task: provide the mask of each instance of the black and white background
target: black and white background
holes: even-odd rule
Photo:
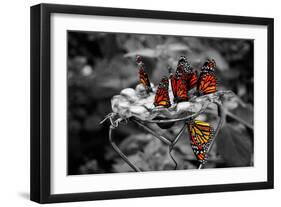
[[[210,153],[207,168],[243,167],[254,165],[253,150],[253,129],[249,129],[244,123],[253,126],[253,112],[254,100],[253,94],[254,74],[253,55],[254,40],[219,38],[171,36],[92,32],[74,31],[68,31],[68,59],[67,63],[68,93],[68,174],[73,175],[81,174],[126,172],[133,171],[113,150],[108,140],[108,126],[98,124],[111,110],[111,98],[125,88],[134,87],[138,84],[138,72],[135,60],[137,54],[144,56],[144,62],[151,81],[157,85],[163,75],[167,75],[167,66],[171,64],[175,68],[179,57],[184,54],[198,73],[207,57],[214,58],[217,64],[216,74],[218,81],[218,90],[232,90],[238,97],[228,102],[223,106],[233,115],[227,117],[226,121],[217,138],[214,146]],[[166,146],[152,136],[147,134],[131,123],[124,127],[120,127],[115,134],[117,144],[126,155],[144,171],[151,171],[172,170],[174,165],[167,152]],[[173,154],[179,163],[178,169],[195,169],[197,164],[189,143],[189,136],[185,133],[176,146]],[[161,134],[175,135],[175,130],[163,130],[154,126]],[[204,120],[214,121],[213,117],[203,113],[200,117]]]

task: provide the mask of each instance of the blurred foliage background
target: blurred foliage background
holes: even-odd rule
[[[206,168],[234,167],[249,166],[253,165],[253,68],[253,40],[217,38],[189,37],[158,35],[148,35],[84,32],[68,31],[68,38],[68,161],[68,174],[73,175],[78,174],[128,172],[132,170],[113,150],[108,140],[108,125],[100,125],[99,123],[111,110],[111,96],[118,94],[124,88],[135,87],[138,82],[138,73],[134,55],[138,54],[143,56],[147,71],[152,82],[157,85],[162,75],[167,75],[167,69],[168,65],[175,69],[179,56],[183,55],[187,56],[193,67],[199,71],[206,58],[210,57],[215,59],[217,64],[217,74],[219,90],[231,90],[238,96],[224,102],[224,106],[227,112],[227,119],[217,138],[209,156]],[[167,147],[157,139],[146,133],[136,126],[130,123],[125,127],[119,127],[114,134],[116,142],[133,163],[143,170],[170,170],[174,168],[174,164],[169,156]],[[189,136],[185,133],[173,150],[173,154],[178,163],[178,169],[194,169],[198,166],[189,143]],[[176,126],[168,130],[163,130],[156,126],[151,126],[161,133],[172,137],[180,126]],[[204,114],[201,118],[215,123],[214,109],[210,108],[209,113]]]

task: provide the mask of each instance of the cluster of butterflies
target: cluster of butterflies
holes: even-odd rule
[[[199,96],[214,93],[217,91],[217,81],[215,73],[216,64],[214,60],[207,59],[201,68],[199,76],[197,74],[188,62],[186,57],[181,56],[178,62],[177,68],[175,74],[173,74],[171,68],[169,68],[169,77],[164,76],[161,80],[158,86],[154,100],[154,106],[159,107],[163,107],[168,108],[172,105],[169,96],[169,81],[171,85],[174,98],[174,103],[184,102],[189,100],[189,91],[195,89],[195,95]],[[213,134],[213,127],[209,123],[198,120],[194,120],[187,123],[187,129],[189,133],[190,141],[192,149],[197,159],[201,163],[205,163],[207,159],[207,155],[208,149],[212,140]],[[138,65],[139,75],[139,81],[144,87],[147,93],[148,94],[153,91],[147,74],[145,70],[144,64],[141,56],[137,56],[136,61]]]

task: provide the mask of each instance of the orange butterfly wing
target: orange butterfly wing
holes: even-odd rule
[[[154,100],[154,106],[161,106],[167,108],[171,106],[170,100],[169,96],[168,91],[169,84],[168,79],[167,77],[163,77],[157,89],[156,94]]]
[[[217,82],[215,74],[211,72],[208,72],[201,75],[200,76],[197,87],[198,91],[200,95],[204,95],[212,93],[215,93],[217,90]]]
[[[136,57],[136,62],[138,66],[139,70],[139,82],[144,86],[147,93],[152,92],[151,84],[150,83],[147,73],[146,74],[145,69],[142,57],[138,55]]]
[[[197,83],[197,78],[198,80],[196,73],[195,72],[191,72],[190,76],[189,77],[189,84],[188,88],[191,89],[195,87]]]
[[[215,60],[206,59],[208,60],[203,64],[198,82],[197,88],[199,95],[204,95],[212,93],[215,93],[217,90],[217,80],[214,72],[215,70],[216,64]]]
[[[186,80],[185,80],[181,78],[177,81],[177,94],[176,92],[177,98],[177,102],[186,101],[188,100],[188,96],[187,85]]]
[[[174,97],[174,102],[188,101],[188,97],[186,81],[181,78],[177,77],[174,75],[171,80],[172,89]]]
[[[174,97],[174,102],[188,101],[188,90],[187,79],[187,75],[185,71],[184,70],[182,65],[179,65],[177,69],[176,74],[172,76],[171,81],[172,89]]]
[[[199,162],[203,163],[206,161],[207,157],[207,152],[210,145],[211,140],[212,142],[213,132],[213,128],[207,123],[202,121],[196,120],[195,120],[192,122],[187,124],[188,131],[190,136],[190,141],[192,149],[196,157]]]
[[[144,86],[147,93],[152,92],[152,90],[150,82],[148,76],[143,67],[144,66],[140,66],[139,71],[139,82]]]

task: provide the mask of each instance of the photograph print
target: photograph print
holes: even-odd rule
[[[192,170],[202,170],[214,168],[254,167],[254,129],[253,124],[254,111],[254,40],[250,39],[213,38],[207,37],[117,33],[82,31],[75,31],[69,30],[67,34],[67,130],[68,137],[67,154],[67,168],[68,175],[157,171]]]

